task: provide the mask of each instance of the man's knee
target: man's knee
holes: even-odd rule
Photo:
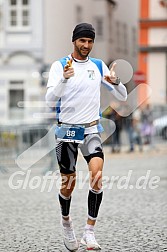
[[[61,192],[63,195],[67,197],[70,196],[75,186],[76,182],[76,173],[68,174],[63,174],[61,173],[62,182],[61,183]]]
[[[90,183],[92,188],[98,190],[98,189],[100,190],[102,186],[102,171],[98,171],[98,172],[91,171],[90,174]]]

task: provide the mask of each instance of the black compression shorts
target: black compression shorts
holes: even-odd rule
[[[60,168],[60,172],[64,174],[70,174],[75,172],[76,170],[76,165],[78,153],[78,149],[79,147],[84,157],[88,164],[90,162],[91,158],[95,157],[99,157],[103,159],[104,159],[103,151],[102,146],[100,134],[96,133],[94,133],[92,134],[85,135],[84,143],[82,144],[75,143],[71,142],[65,142],[59,141],[57,146],[56,148],[56,152],[58,163]]]

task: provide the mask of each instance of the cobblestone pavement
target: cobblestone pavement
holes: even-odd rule
[[[164,143],[151,150],[145,149],[143,153],[136,152],[130,153],[111,154],[109,148],[105,147],[104,189],[104,196],[99,215],[96,227],[96,235],[97,241],[102,245],[102,251],[135,252],[160,252],[167,251],[167,143]],[[23,171],[15,167],[9,169],[8,173],[0,173],[0,251],[7,252],[34,252],[43,251],[54,252],[65,251],[62,241],[60,225],[60,211],[57,199],[59,177],[55,178],[52,190],[51,179],[46,182],[43,178],[42,171],[45,166],[45,158],[37,166],[28,171]],[[89,183],[88,184],[87,173],[86,163],[79,154],[78,163],[78,178],[76,188],[73,194],[71,213],[77,237],[80,240],[86,220],[87,210],[87,195]],[[13,186],[19,187],[19,182],[21,188],[13,190],[9,186],[9,179],[13,173],[20,171],[20,175],[16,173],[13,182]],[[151,185],[158,188],[151,189]],[[24,180],[27,175],[27,182]],[[46,183],[46,188],[44,185],[44,180]],[[34,189],[30,189],[33,185]]]

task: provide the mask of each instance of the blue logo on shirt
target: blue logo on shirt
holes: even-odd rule
[[[89,79],[94,80],[95,80],[95,74],[94,70],[87,70],[89,75]]]

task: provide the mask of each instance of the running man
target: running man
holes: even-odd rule
[[[104,157],[100,134],[102,127],[99,122],[100,116],[100,87],[102,83],[120,100],[125,101],[127,97],[127,92],[125,87],[116,76],[114,69],[117,63],[114,63],[110,71],[102,60],[89,57],[91,51],[94,44],[95,36],[95,30],[91,24],[86,23],[82,23],[77,25],[73,31],[72,39],[74,51],[66,57],[54,62],[51,67],[47,86],[46,101],[49,106],[56,104],[58,125],[56,127],[56,136],[57,142],[56,153],[62,179],[62,185],[59,194],[59,200],[61,208],[62,220],[61,220],[64,242],[65,247],[70,251],[76,251],[78,248],[78,243],[75,234],[70,215],[70,206],[76,179],[76,166],[78,151],[79,147],[87,163],[90,174],[90,188],[88,194],[88,215],[87,222],[84,229],[81,243],[89,250],[100,250],[101,248],[95,239],[94,228],[98,214],[103,195],[102,186],[102,174]]]

